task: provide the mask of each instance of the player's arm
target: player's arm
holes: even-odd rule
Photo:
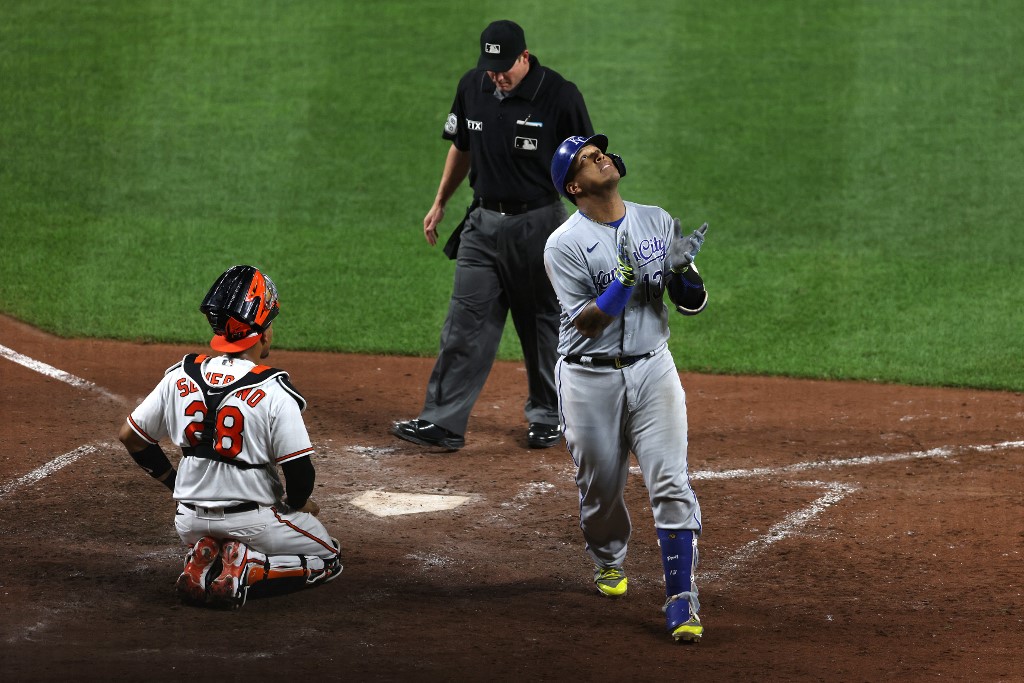
[[[118,437],[136,463],[154,478],[165,485],[169,490],[174,491],[176,472],[166,455],[158,444],[152,443],[141,436],[132,428],[127,420],[120,428]]]
[[[432,247],[437,243],[437,227],[441,222],[444,216],[447,203],[468,174],[470,166],[470,151],[461,150],[453,142],[449,149],[443,169],[442,176],[434,201],[423,222],[425,238]]]
[[[578,315],[573,320],[573,324],[583,337],[588,338],[594,338],[600,335],[606,327],[614,321],[618,316],[610,315],[602,310],[597,303],[596,299],[590,301]]]
[[[622,314],[630,299],[636,278],[630,254],[629,235],[624,228],[619,234],[617,242],[617,254],[618,262],[614,278],[606,289],[586,306],[573,320],[574,325],[581,335],[588,338],[597,337],[608,325]]]
[[[682,272],[674,272],[670,274],[666,287],[670,299],[675,305],[677,311],[683,315],[691,316],[702,312],[707,305],[708,295],[701,277],[696,268],[695,264],[691,262]]]
[[[282,463],[281,467],[285,479],[286,499],[289,507],[295,510],[316,514],[319,510],[319,506],[310,498],[314,487],[315,479],[315,471],[310,457],[300,457]]]

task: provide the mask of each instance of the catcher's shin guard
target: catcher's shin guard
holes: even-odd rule
[[[216,575],[214,568],[220,554],[221,547],[219,541],[211,537],[203,537],[189,550],[186,556],[183,571],[178,578],[175,585],[176,593],[185,604],[201,605],[208,603],[208,584],[212,575]]]
[[[244,604],[251,584],[265,578],[266,555],[253,551],[241,542],[230,540],[223,544],[220,555],[222,566],[220,574],[211,581],[209,588],[210,602],[216,606],[236,609]]]
[[[224,545],[220,555],[223,565],[220,575],[210,583],[211,602],[217,605],[236,609],[243,605],[248,597],[265,597],[293,591],[307,585],[328,582],[343,571],[339,556],[326,560],[316,556],[280,555],[268,555],[253,550],[244,544],[236,541],[228,541]]]

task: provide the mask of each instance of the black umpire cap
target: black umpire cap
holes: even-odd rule
[[[526,43],[523,29],[517,24],[509,20],[500,20],[491,23],[485,28],[480,37],[480,46],[481,52],[477,67],[494,72],[507,72],[526,48]]]

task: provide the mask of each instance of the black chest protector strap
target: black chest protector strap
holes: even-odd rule
[[[202,374],[201,364],[208,356],[197,354],[189,354],[184,360],[182,367],[203,394],[206,409],[198,444],[194,446],[182,448],[183,457],[198,457],[217,461],[243,469],[257,469],[266,467],[266,464],[253,464],[223,457],[214,450],[214,442],[218,414],[224,400],[232,394],[262,383],[280,374],[286,374],[285,371],[261,365],[256,366],[240,379],[225,387],[214,387],[209,385]]]

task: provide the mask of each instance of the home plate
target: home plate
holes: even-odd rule
[[[352,504],[377,516],[390,516],[431,512],[454,509],[470,500],[471,496],[394,493],[383,491],[366,491],[351,500]]]

